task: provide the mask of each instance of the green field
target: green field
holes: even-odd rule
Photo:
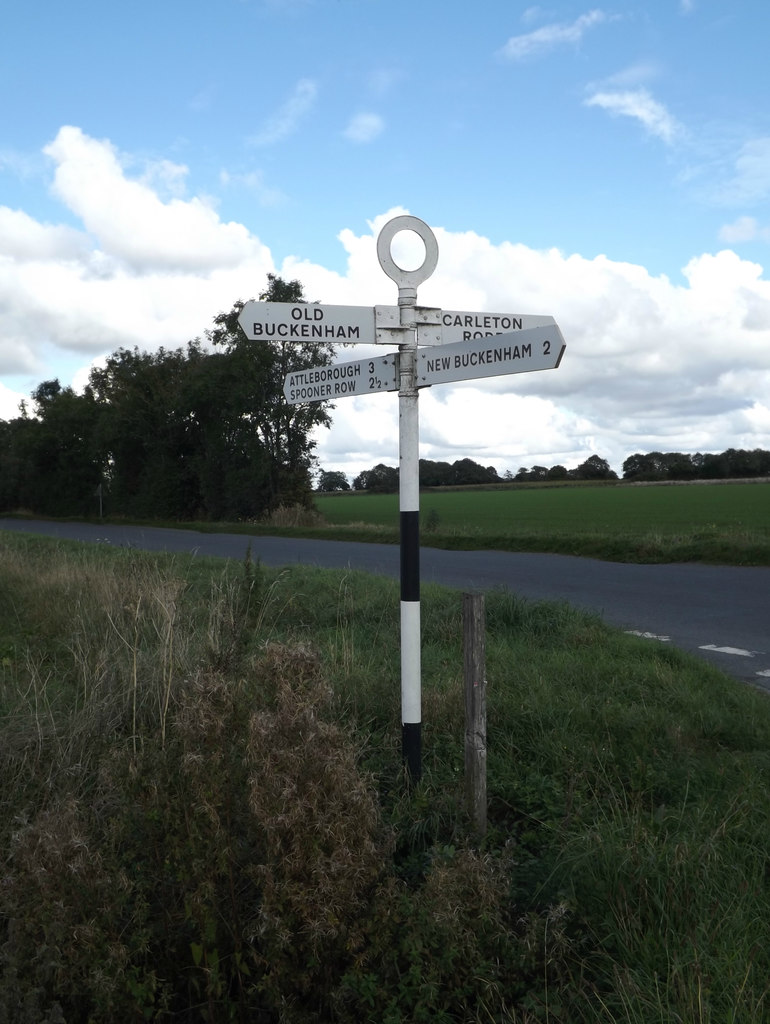
[[[492,490],[428,491],[421,495],[421,519],[424,543],[442,547],[480,547],[513,550],[542,550],[627,561],[704,561],[764,565],[770,564],[770,482],[704,485],[532,488],[520,487]],[[316,506],[331,527],[350,536],[350,530],[373,533],[364,539],[395,539],[398,523],[398,495],[354,495],[316,496]]]

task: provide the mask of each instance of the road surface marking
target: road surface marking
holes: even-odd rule
[[[746,657],[754,657],[754,652],[743,649],[727,646],[703,645],[698,649]]]

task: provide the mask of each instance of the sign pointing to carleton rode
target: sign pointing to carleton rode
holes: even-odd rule
[[[469,341],[496,335],[503,335],[536,327],[555,325],[555,319],[550,316],[523,314],[477,312],[442,310],[440,316],[441,344]]]

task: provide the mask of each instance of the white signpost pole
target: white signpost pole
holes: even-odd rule
[[[436,384],[558,367],[566,346],[553,316],[444,310],[417,306],[417,287],[435,271],[438,258],[437,240],[427,224],[413,216],[399,216],[386,223],[377,238],[377,254],[382,269],[398,285],[398,306],[354,307],[283,303],[246,302],[238,322],[248,338],[257,341],[331,342],[398,345],[399,354],[292,371],[284,380],[284,395],[289,405],[399,389],[399,465],[402,747],[404,763],[412,782],[421,778],[421,672],[418,389]],[[407,272],[395,263],[390,252],[394,235],[403,230],[416,232],[425,246],[425,260],[419,268]]]
[[[410,779],[415,782],[421,778],[421,650],[420,583],[419,482],[419,417],[416,363],[417,349],[417,318],[415,310],[418,285],[433,273],[438,261],[438,246],[433,232],[423,221],[411,216],[399,216],[387,223],[378,236],[377,249],[378,259],[385,273],[397,284],[401,334],[399,341],[399,463],[401,662],[402,726],[402,756]],[[390,249],[395,233],[408,229],[418,234],[425,246],[425,259],[420,268],[406,272],[393,261]]]

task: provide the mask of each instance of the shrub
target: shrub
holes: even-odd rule
[[[234,683],[211,671],[197,675],[177,695],[166,725],[166,736],[145,736],[136,753],[127,735],[105,741],[77,785],[51,771],[51,794],[42,806],[17,823],[0,898],[3,930],[0,958],[0,1018],[5,1024],[89,1020],[162,1019],[168,1012],[186,1020],[315,1020],[323,1017],[330,995],[361,941],[360,919],[387,864],[389,841],[367,780],[358,772],[356,748],[341,728],[326,719],[330,694],[320,679],[317,661],[307,649],[271,646],[254,666],[251,680]]]

